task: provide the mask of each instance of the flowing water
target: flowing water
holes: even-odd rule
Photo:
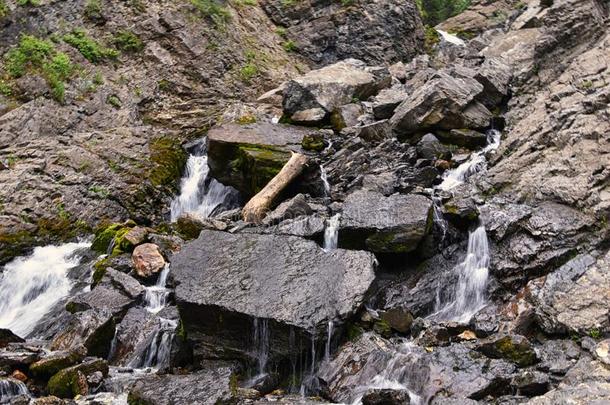
[[[325,166],[320,165],[320,175],[324,188],[325,196],[328,197],[331,195],[331,187],[329,182],[327,173],[324,167]]]
[[[445,31],[436,29],[438,30],[435,30],[440,34],[443,40],[457,46],[465,46],[466,44],[463,40],[455,35],[449,33]]]
[[[338,236],[341,214],[336,214],[327,221],[327,225],[325,229],[324,238],[324,244],[323,249],[328,252],[337,248],[338,244]]]
[[[487,163],[486,158],[486,154],[491,151],[495,150],[499,147],[501,134],[499,131],[491,129],[487,133],[487,137],[488,143],[486,147],[479,151],[473,153],[468,161],[462,164],[453,170],[449,170],[444,173],[443,180],[441,184],[437,188],[444,191],[448,191],[465,182],[472,175],[486,169]]]
[[[69,270],[77,266],[82,258],[78,251],[90,247],[90,242],[75,242],[57,246],[53,245],[35,248],[31,255],[17,258],[5,265],[4,270],[0,277],[0,328],[8,328],[21,337],[27,336],[50,309],[69,294],[73,284],[68,275]]]
[[[171,221],[174,222],[184,213],[193,213],[206,218],[223,208],[227,209],[233,207],[238,199],[237,192],[234,188],[226,186],[214,179],[209,174],[209,170],[206,144],[204,139],[203,146],[188,157],[184,175],[181,180],[180,193],[171,203]]]
[[[458,274],[458,281],[448,299],[444,301],[439,297],[434,313],[429,316],[429,318],[439,320],[448,320],[460,322],[468,322],[476,312],[482,308],[486,303],[486,294],[488,282],[488,269],[490,261],[489,249],[487,237],[484,225],[479,225],[474,231],[470,232],[466,256],[463,262],[456,266]]]
[[[29,392],[25,384],[18,380],[11,378],[0,378],[0,404],[6,404],[10,403],[11,399],[17,396],[23,395],[30,396]]]
[[[166,306],[166,302],[170,292],[166,287],[167,279],[170,269],[169,264],[167,264],[159,275],[155,285],[146,287],[144,300],[145,306],[148,311],[156,314]]]

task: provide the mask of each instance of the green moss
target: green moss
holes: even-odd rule
[[[121,101],[118,96],[114,95],[109,95],[107,98],[106,102],[110,105],[117,109],[120,109],[122,105]]]
[[[93,267],[94,271],[92,277],[92,285],[94,286],[98,284],[102,279],[106,273],[106,271],[109,265],[109,258],[105,258],[96,262]]]
[[[213,21],[217,28],[221,28],[225,26],[230,20],[231,16],[230,12],[224,7],[219,4],[216,0],[190,0],[192,5],[195,7],[202,16],[210,18]]]
[[[392,330],[390,325],[384,320],[379,320],[375,322],[373,326],[373,330],[380,335],[384,337],[388,338],[392,336]]]
[[[74,29],[70,34],[64,35],[63,40],[67,43],[75,48],[88,60],[93,63],[98,63],[108,59],[114,59],[118,56],[118,52],[113,49],[107,48],[88,36],[86,32],[82,29]]]
[[[115,46],[123,52],[134,53],[142,51],[144,48],[144,44],[138,36],[132,32],[127,30],[122,30],[117,33],[114,37],[113,42]]]
[[[291,40],[288,40],[284,42],[283,41],[282,46],[286,52],[293,52],[297,50],[297,46],[295,42]]]
[[[241,125],[243,125],[252,124],[257,122],[256,116],[255,116],[251,114],[247,114],[238,118],[236,122]]]
[[[71,76],[74,71],[74,67],[67,55],[61,52],[57,52],[52,42],[27,35],[23,35],[18,45],[7,53],[5,59],[5,68],[10,78],[18,78],[23,76],[28,73],[40,74],[45,78],[51,89],[53,95],[56,100],[63,102],[65,90],[65,81]]]
[[[356,341],[364,332],[363,328],[357,325],[353,324],[349,323],[351,324],[348,324],[346,329],[347,339],[350,341]]]
[[[313,151],[318,151],[318,152],[323,150],[325,146],[324,144],[324,140],[323,136],[319,135],[309,135],[309,134],[304,136],[301,145],[303,149]]]
[[[17,0],[17,4],[24,7],[36,7],[40,5],[41,4],[40,0]]]
[[[231,166],[236,169],[241,171],[246,178],[250,178],[250,182],[249,187],[253,195],[259,192],[272,178],[276,176],[291,156],[289,152],[277,150],[260,146],[246,145],[240,145],[239,149],[237,161],[231,162]]]
[[[78,395],[80,390],[78,383],[78,372],[67,372],[63,370],[52,376],[47,385],[47,389],[51,395],[61,398],[71,399]]]
[[[593,328],[588,333],[590,337],[597,340],[601,338],[602,336],[602,334],[599,329],[595,328]]]
[[[537,360],[536,354],[530,346],[525,344],[520,344],[513,341],[509,335],[495,342],[495,348],[503,357],[512,361],[521,367],[526,367],[534,364]]]
[[[49,378],[60,371],[73,365],[81,361],[84,357],[84,355],[76,350],[72,350],[67,355],[49,358],[40,360],[30,365],[29,369],[31,373],[38,377]]]
[[[239,76],[241,80],[247,83],[258,74],[258,67],[252,62],[248,62],[239,69]]]
[[[177,181],[181,176],[188,157],[186,153],[181,146],[178,140],[168,137],[154,139],[150,144],[150,159],[152,166],[149,177],[153,185],[157,186],[161,185],[166,186],[176,187]]]
[[[425,36],[424,37],[424,49],[427,54],[434,55],[436,47],[440,41],[440,36],[436,30],[432,27],[427,25],[426,24],[424,32]]]
[[[0,0],[0,19],[6,16],[10,13],[10,10],[5,1],[6,0]]]
[[[84,16],[88,19],[92,21],[98,21],[103,20],[102,5],[100,0],[88,0],[85,5],[84,12]]]
[[[125,229],[125,225],[116,223],[115,223],[105,227],[101,228],[96,232],[95,237],[92,243],[91,249],[100,253],[106,253],[110,245],[121,230]]]
[[[279,36],[283,38],[286,38],[287,34],[287,32],[285,28],[281,27],[277,27],[275,30],[275,33]]]

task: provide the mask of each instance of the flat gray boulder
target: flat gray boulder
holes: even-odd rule
[[[374,191],[360,190],[349,195],[344,203],[339,234],[339,245],[343,247],[358,249],[364,248],[377,253],[407,253],[415,250],[425,235],[430,231],[431,225],[432,201],[425,196],[413,194],[406,195],[396,194],[386,197],[382,194]]]
[[[387,68],[379,67],[369,67],[359,60],[353,59],[348,59],[320,69],[311,71],[305,75],[289,81],[284,92],[283,107],[284,113],[295,122],[306,124],[316,124],[328,118],[335,108],[357,100],[366,100],[391,84],[391,76]]]
[[[289,342],[291,335],[305,335],[322,333],[330,319],[336,324],[352,315],[361,305],[374,279],[375,257],[367,252],[340,250],[326,252],[315,243],[298,237],[244,233],[233,234],[217,231],[203,230],[198,238],[188,243],[173,257],[171,265],[176,300],[187,336],[194,344],[194,355],[206,357],[212,351],[215,356],[250,356],[247,352],[253,349],[250,344],[255,322],[260,319],[269,325],[271,356],[286,355],[294,351]]]
[[[462,128],[478,129],[487,127],[493,115],[487,108],[475,99],[484,91],[484,86],[475,79],[465,77],[461,78],[453,77],[443,72],[438,72],[422,86],[415,89],[396,109],[390,121],[395,132],[399,135],[407,135],[432,129],[441,129],[448,130]]]

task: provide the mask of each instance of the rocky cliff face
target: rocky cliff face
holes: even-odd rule
[[[1,261],[38,243],[95,232],[94,242],[41,249],[6,266],[1,281],[18,293],[0,295],[0,320],[13,328],[20,316],[28,321],[26,341],[5,330],[0,341],[0,386],[15,397],[25,393],[104,400],[105,396],[130,403],[360,403],[364,404],[447,403],[589,403],[610,399],[610,301],[610,92],[608,3],[598,0],[475,0],[469,9],[425,33],[413,2],[235,1],[225,4],[196,0],[189,4],[127,3],[5,3],[0,0],[0,131]],[[279,173],[293,153],[302,154],[307,164],[281,193],[261,224],[245,223],[233,197],[239,192],[243,203]],[[39,318],[35,298],[50,291],[47,301]],[[45,283],[33,276],[45,263]]]

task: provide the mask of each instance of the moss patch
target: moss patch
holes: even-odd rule
[[[186,153],[181,146],[178,140],[168,137],[154,139],[150,144],[150,160],[153,166],[149,174],[149,178],[153,185],[157,186],[161,185],[166,186],[177,187],[177,181],[181,176],[188,157]]]

